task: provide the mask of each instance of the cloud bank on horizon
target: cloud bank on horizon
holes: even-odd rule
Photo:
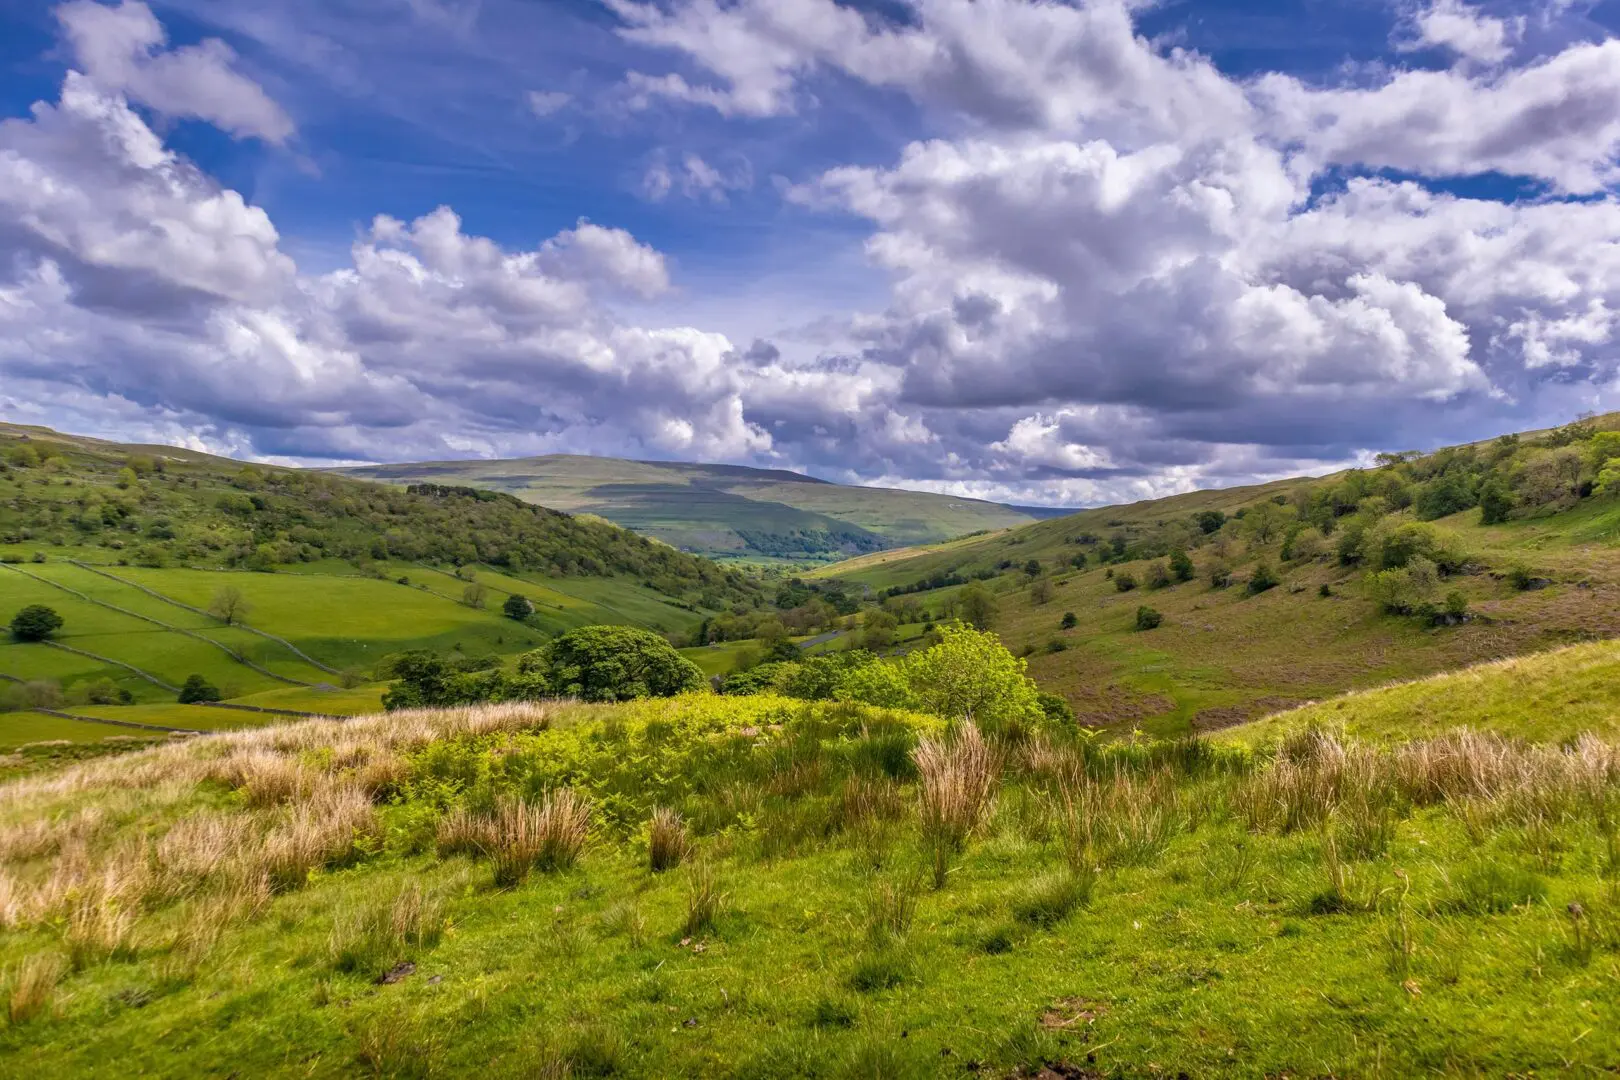
[[[267,9],[232,3],[69,0],[28,25],[0,94],[0,416],[85,432],[287,460],[395,460],[568,451],[800,468],[825,477],[1057,505],[1118,501],[1328,468],[1368,455],[1556,421],[1620,400],[1620,38],[1569,1],[1483,6],[1436,0],[1319,39],[1281,22],[1244,35],[1240,18],[1109,0],[603,0],[548,3],[362,0],[348,22],[305,0]]]

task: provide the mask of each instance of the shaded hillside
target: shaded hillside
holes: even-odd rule
[[[820,571],[817,576],[864,586],[894,608],[944,616],[977,577],[997,608],[994,625],[1046,688],[1066,696],[1084,723],[1169,733],[1218,729],[1301,702],[1584,640],[1620,636],[1620,499],[1601,479],[1620,456],[1614,415],[1567,428],[1388,461],[1382,467],[1245,488],[1200,492],[1080,514],[934,547],[880,553]],[[1139,629],[1140,608],[1158,614],[1158,625]]]
[[[907,490],[839,485],[791,472],[719,465],[649,462],[568,455],[551,455],[526,459],[392,464],[344,469],[342,473],[400,484],[423,482],[468,484],[506,492],[527,501],[571,512],[594,514],[687,550],[718,556],[823,561],[1026,523],[1053,512]]]

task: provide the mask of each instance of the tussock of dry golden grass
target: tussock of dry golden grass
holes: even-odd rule
[[[914,753],[920,779],[919,806],[922,832],[933,854],[935,888],[943,887],[950,857],[961,850],[970,836],[988,818],[1001,768],[997,752],[984,740],[976,726],[969,721],[941,738],[924,737]]]

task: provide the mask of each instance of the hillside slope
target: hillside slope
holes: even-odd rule
[[[1611,640],[1584,644],[1482,664],[1417,680],[1346,695],[1283,712],[1221,732],[1221,738],[1258,745],[1313,726],[1341,730],[1353,738],[1388,741],[1432,737],[1461,727],[1543,742],[1565,742],[1589,732],[1611,740],[1620,737],[1620,642]]]
[[[1085,723],[1169,733],[1217,729],[1302,702],[1566,644],[1620,635],[1620,499],[1596,483],[1607,467],[1594,459],[1620,443],[1613,415],[1563,429],[1391,461],[1378,468],[1244,488],[1210,491],[1097,510],[946,544],[877,554],[819,570],[813,577],[867,587],[909,621],[924,613],[943,618],[972,579],[992,597],[995,630],[1028,660],[1041,685],[1068,698]],[[1373,575],[1400,576],[1418,548],[1449,563],[1442,569],[1424,554],[1425,581],[1411,597],[1380,595]],[[1163,618],[1157,627],[1139,630],[1136,613],[1145,606]],[[1494,522],[1482,524],[1481,491],[1497,501]],[[1184,553],[1188,580],[1178,580],[1169,556]],[[1547,462],[1569,470],[1549,485],[1542,470]],[[1250,588],[1263,566],[1276,586]],[[1453,619],[1443,609],[1452,593],[1464,612]]]
[[[534,503],[574,513],[591,513],[681,548],[710,555],[823,560],[1027,523],[1043,515],[1042,511],[916,491],[838,485],[791,472],[731,466],[637,461],[570,455],[548,455],[534,458],[389,464],[339,470],[346,475],[402,484],[426,482],[464,484],[501,491]]]
[[[0,1047],[9,1074],[37,1078],[188,1076],[987,1078],[1603,1075],[1620,1057],[1613,988],[1620,954],[1620,903],[1612,809],[1620,788],[1620,750],[1590,742],[1579,753],[1478,740],[1379,748],[1323,742],[1283,760],[1206,745],[1072,742],[1059,733],[992,753],[971,733],[940,747],[940,719],[855,705],[696,695],[613,707],[550,703],[408,713],[200,739],[0,786],[0,986],[9,1007]],[[960,833],[936,825],[927,791],[947,790]]]
[[[609,524],[580,519],[488,491],[433,485],[408,490],[309,471],[255,466],[178,448],[132,446],[0,424],[0,625],[28,604],[48,605],[66,621],[50,644],[0,640],[0,705],[50,707],[74,717],[194,730],[265,721],[265,715],[177,705],[177,687],[199,674],[230,702],[302,712],[355,712],[376,708],[380,690],[347,699],[341,685],[373,683],[386,656],[421,647],[467,658],[515,653],[569,627],[614,622],[680,632],[712,611],[764,603],[758,584],[736,572]],[[120,733],[64,717],[22,719],[0,715],[0,746],[52,737],[79,739]],[[211,610],[226,593],[238,599],[244,615],[227,620]],[[531,604],[526,618],[510,618],[503,607],[514,593]]]

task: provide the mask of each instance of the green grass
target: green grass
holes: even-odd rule
[[[1472,806],[1392,801],[1393,826],[1381,856],[1334,859],[1323,832],[1250,826],[1245,808],[1272,764],[1232,750],[1198,755],[1167,746],[1065,751],[1103,777],[1138,776],[1130,802],[1108,802],[1084,880],[1067,869],[1060,806],[1046,800],[1047,781],[1012,758],[992,818],[955,858],[944,889],[927,888],[909,780],[889,813],[855,819],[839,808],[852,774],[882,787],[891,781],[859,770],[867,724],[915,735],[933,722],[848,708],[704,697],[585,709],[515,717],[515,730],[405,749],[405,779],[379,802],[372,836],[250,911],[221,914],[222,881],[185,900],[152,893],[117,960],[85,948],[38,1018],[0,1029],[0,1051],[11,1070],[31,1076],[356,1075],[884,1076],[1032,1075],[1044,1066],[1107,1075],[1526,1075],[1603,1070],[1620,1056],[1611,992],[1620,967],[1615,856],[1578,797],[1563,795],[1561,824],[1525,825],[1508,797]],[[578,867],[496,890],[487,859],[433,854],[434,827],[446,810],[566,778],[595,801],[594,837]],[[286,811],[254,804],[179,765],[229,755],[231,744],[190,744],[117,764],[195,778],[180,787],[29,789],[8,792],[0,830],[106,801],[120,810],[90,841],[96,860],[195,814],[242,815],[271,827]],[[682,809],[720,904],[709,928],[687,934],[695,871],[650,872],[639,824],[655,803]],[[381,755],[387,728],[280,728],[285,756],[320,784],[340,783],[359,746]],[[27,955],[68,952],[61,927],[47,923],[0,932],[0,969],[16,971]],[[5,869],[26,883],[50,870],[52,855],[13,857]],[[385,929],[401,895],[413,903],[409,934]],[[1354,818],[1332,816],[1336,851]],[[1163,832],[1152,844],[1128,839],[1143,828]],[[321,751],[321,739],[348,740],[342,753]]]
[[[1590,731],[1611,739],[1620,738],[1620,642],[1604,641],[1488,663],[1411,682],[1348,695],[1281,713],[1222,734],[1251,744],[1275,739],[1317,724],[1341,728],[1357,738],[1387,740],[1423,738],[1462,726],[1542,742],[1564,742]]]
[[[39,742],[62,740],[77,743],[98,743],[110,738],[127,738],[140,734],[133,730],[69,719],[33,712],[0,713],[0,746],[7,749]]]

